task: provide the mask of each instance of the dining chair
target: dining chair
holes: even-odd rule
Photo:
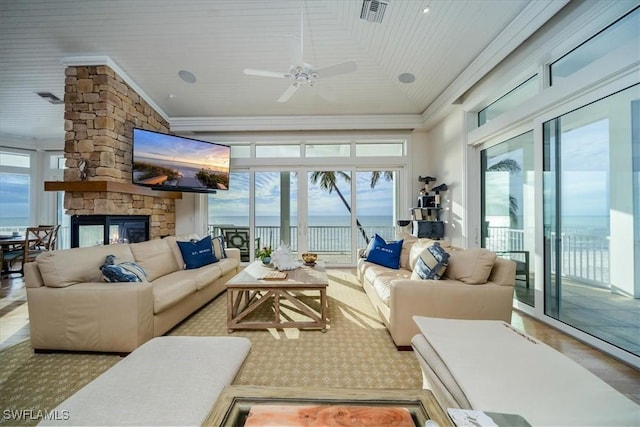
[[[57,238],[57,234],[60,227],[59,225],[46,226],[28,227],[27,226],[23,243],[4,253],[3,256],[3,263],[6,263],[9,274],[16,273],[23,274],[25,263],[34,261],[39,254],[47,251],[54,250]],[[19,270],[9,270],[12,263],[20,262],[21,266]]]

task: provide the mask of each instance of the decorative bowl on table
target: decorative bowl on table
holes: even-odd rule
[[[318,255],[315,253],[304,253],[300,255],[306,265],[315,265],[316,259],[317,261]]]

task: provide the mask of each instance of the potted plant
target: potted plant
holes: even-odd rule
[[[268,264],[271,262],[271,258],[272,250],[271,246],[264,246],[256,252],[256,257],[262,260],[263,264]]]

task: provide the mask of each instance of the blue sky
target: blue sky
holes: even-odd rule
[[[360,172],[357,175],[357,187],[358,215],[367,216],[393,216],[393,183],[380,178],[374,190],[370,188],[370,173]],[[249,173],[232,173],[230,177],[230,190],[226,192],[219,192],[210,198],[214,201],[209,205],[222,216],[247,216],[249,203]],[[280,172],[256,172],[256,215],[273,216],[280,214]],[[309,215],[336,216],[346,216],[348,212],[335,192],[331,194],[315,185],[309,184],[308,195]],[[291,174],[290,187],[291,211],[293,216],[298,211],[298,195],[297,174]],[[349,202],[351,195],[350,186],[345,180],[339,180],[339,188]]]

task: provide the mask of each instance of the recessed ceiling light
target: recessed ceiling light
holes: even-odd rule
[[[194,83],[197,81],[196,76],[192,73],[186,70],[180,70],[178,74],[180,78],[184,81],[188,83]]]
[[[407,83],[405,84],[411,83],[415,81],[415,77],[413,74],[409,73],[403,73],[398,76],[398,80],[402,83]]]
[[[431,7],[428,6],[424,7],[423,12],[425,14],[429,13],[430,12],[430,8]]]

